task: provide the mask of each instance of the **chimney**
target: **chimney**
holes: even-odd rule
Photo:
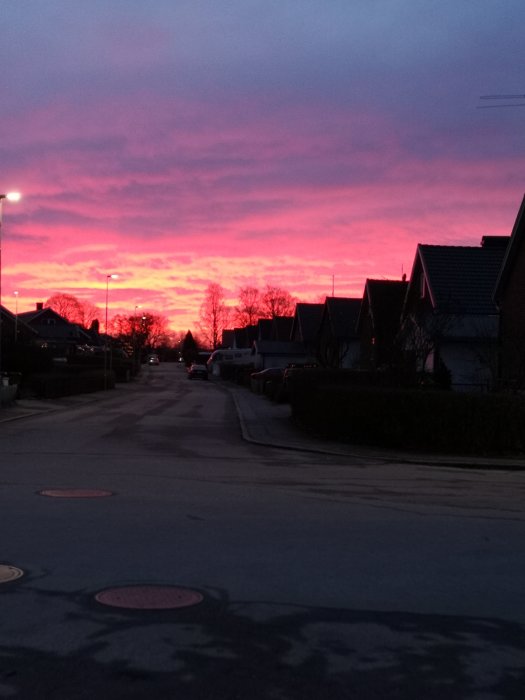
[[[44,306],[43,302],[37,302],[36,305],[36,310],[38,311],[42,311],[44,307]]]

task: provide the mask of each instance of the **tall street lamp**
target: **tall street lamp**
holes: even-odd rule
[[[1,385],[2,369],[2,312],[1,308],[2,304],[2,217],[3,205],[4,199],[12,202],[16,202],[20,200],[21,196],[19,192],[11,192],[4,194],[0,194],[0,383]]]
[[[108,389],[107,388],[107,383],[108,363],[107,359],[108,343],[108,310],[109,288],[109,281],[112,279],[118,279],[118,274],[107,274],[106,277],[106,285],[105,308],[105,332],[104,355],[104,390]]]
[[[137,338],[137,310],[143,307],[140,305],[135,305],[134,311],[133,322],[132,336],[133,358],[133,365],[134,371],[137,369],[140,363],[138,361]]]

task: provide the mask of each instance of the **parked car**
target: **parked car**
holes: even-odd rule
[[[267,395],[274,398],[278,390],[282,385],[284,370],[283,368],[275,367],[270,367],[250,374],[250,384],[253,392]]]
[[[157,354],[150,354],[147,359],[147,364],[150,365],[158,365],[161,363]]]
[[[206,365],[199,364],[193,363],[190,367],[188,371],[188,378],[191,379],[200,378],[208,381],[208,370]]]
[[[250,375],[252,379],[259,380],[268,380],[281,379],[284,374],[284,368],[276,367],[271,367],[255,372]]]

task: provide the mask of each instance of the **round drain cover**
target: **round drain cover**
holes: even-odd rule
[[[172,586],[148,585],[137,585],[108,589],[100,592],[94,597],[98,602],[109,606],[132,609],[153,610],[182,608],[192,606],[202,602],[203,598],[202,594],[194,590]]]
[[[24,572],[20,569],[16,567],[9,565],[4,564],[0,564],[0,584],[15,580],[23,576]]]
[[[47,489],[39,491],[39,495],[60,498],[90,498],[105,497],[113,495],[112,491],[100,489],[81,489],[77,488],[69,489],[61,488],[59,489]]]

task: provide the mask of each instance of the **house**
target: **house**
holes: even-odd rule
[[[307,361],[314,364],[316,357],[318,341],[318,337],[323,311],[324,305],[319,303],[297,303],[293,320],[290,337],[291,341],[302,343],[305,351]]]
[[[449,379],[452,387],[465,390],[486,389],[494,385],[497,372],[498,309],[492,297],[510,237],[485,236],[479,246],[460,246],[418,245],[403,310],[402,327],[403,350],[416,372],[424,372]]]
[[[27,325],[38,334],[40,346],[50,349],[57,356],[67,357],[75,354],[77,347],[85,344],[91,345],[93,341],[89,334],[76,324],[71,323],[55,311],[48,307],[44,308],[43,303],[37,303],[35,310],[18,314],[18,319]]]
[[[235,333],[234,329],[223,329],[222,334],[221,344],[220,348],[233,348],[235,340]]]
[[[0,306],[2,345],[3,349],[15,342],[27,343],[31,343],[35,342],[38,336],[35,330],[29,327],[24,321],[20,314],[15,314],[10,311],[4,306]]]
[[[302,343],[290,341],[266,340],[256,340],[254,343],[254,362],[256,370],[260,370],[272,367],[278,367],[285,368],[291,365],[304,364],[306,360],[305,350]]]
[[[374,370],[393,367],[397,363],[396,352],[396,343],[399,333],[404,302],[408,286],[406,279],[400,280],[380,280],[366,279],[362,302],[357,323],[357,329],[360,345],[360,356],[359,365],[361,369]]]
[[[291,333],[293,324],[293,317],[285,316],[276,316],[271,319],[272,322],[271,339],[277,341],[289,341],[291,337]]]
[[[513,228],[510,240],[496,283],[494,294],[494,299],[499,311],[500,337],[500,355],[499,378],[502,386],[518,389],[525,389],[525,196],[518,212]]]
[[[32,348],[38,346],[38,335],[36,331],[28,326],[20,317],[20,314],[14,314],[5,307],[0,306],[0,372],[6,372],[19,371],[27,353]]]
[[[305,351],[302,343],[290,341],[290,336],[293,323],[293,317],[275,317],[271,319],[260,319],[258,325],[258,335],[253,343],[255,368],[259,370],[271,367],[287,367],[293,364],[305,364]]]
[[[319,330],[317,357],[322,366],[334,368],[352,368],[357,366],[359,358],[359,340],[357,334],[357,322],[362,301],[361,299],[334,297],[327,297],[324,304]]]

